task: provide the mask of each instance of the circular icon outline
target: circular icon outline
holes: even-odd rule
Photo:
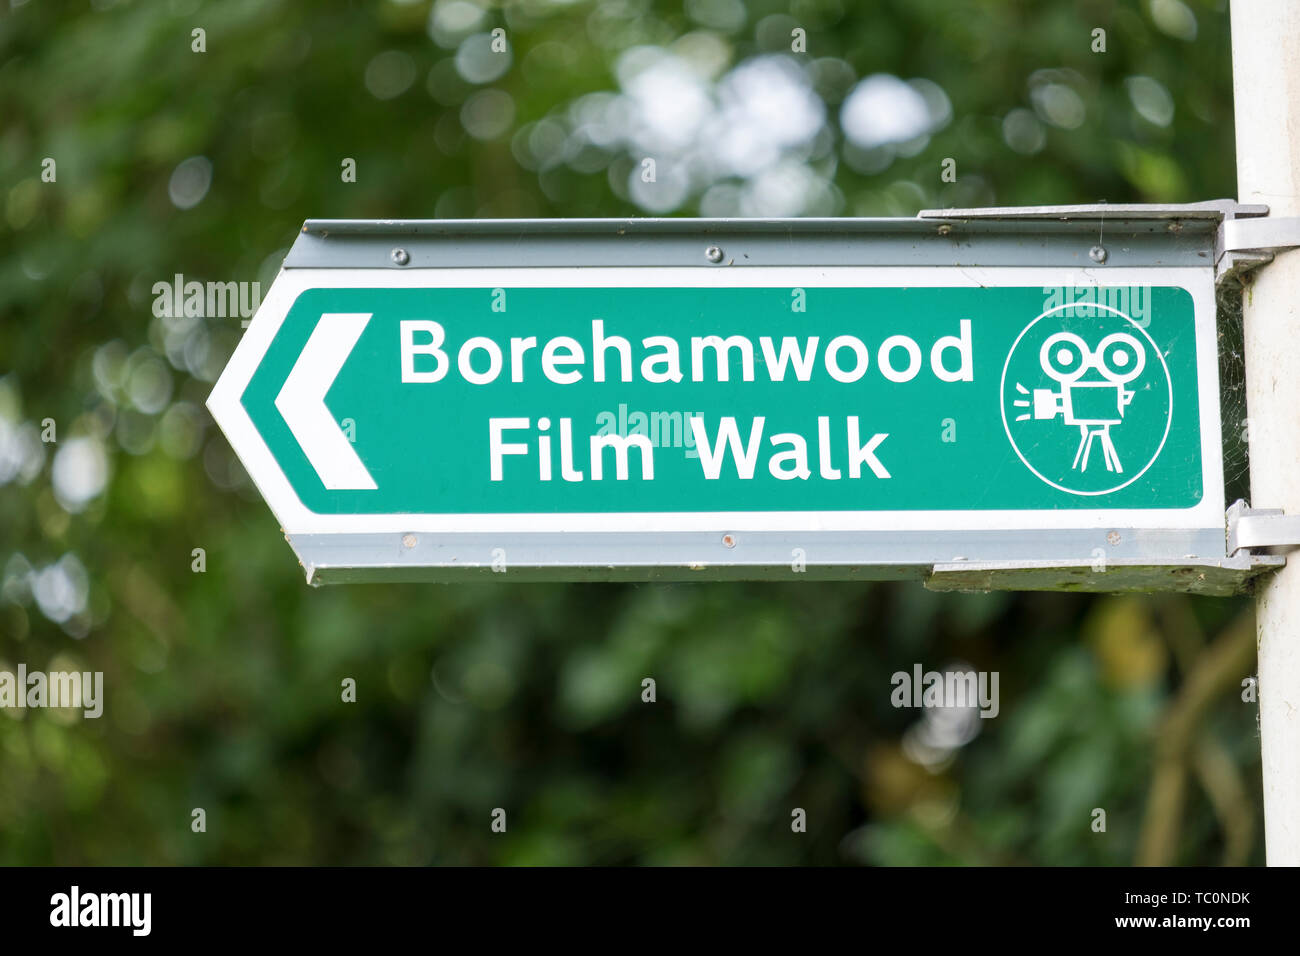
[[[1099,369],[1105,378],[1118,384],[1126,384],[1136,378],[1144,371],[1146,364],[1145,348],[1128,332],[1116,332],[1103,337],[1096,347],[1095,354],[1098,358]],[[1106,362],[1106,352],[1111,344],[1120,340],[1130,342],[1138,348],[1132,350],[1135,358],[1134,367],[1121,372]],[[1123,368],[1122,362],[1117,368]]]
[[[1174,401],[1171,376],[1164,356],[1148,332],[1128,315],[1110,306],[1099,303],[1072,303],[1059,305],[1042,313],[1026,325],[1016,338],[1007,354],[1000,379],[999,394],[1000,411],[1005,433],[1015,453],[1025,467],[1047,485],[1071,495],[1092,497],[1114,493],[1135,482],[1146,473],[1159,457],[1167,441],[1172,424]],[[1039,322],[1057,312],[1071,308],[1091,308],[1104,311],[1119,317],[1133,327],[1149,344],[1155,355],[1159,358],[1168,392],[1168,409],[1164,431],[1157,447],[1145,465],[1136,473],[1123,482],[1110,488],[1091,491],[1073,489],[1057,483],[1046,477],[1029,462],[1021,451],[1011,431],[1007,417],[1005,390],[1008,371],[1012,357],[1023,338]],[[1107,339],[1119,333],[1111,333]]]
[[[1062,330],[1054,333],[1046,339],[1040,349],[1040,363],[1052,378],[1063,383],[1075,381],[1079,378],[1091,367],[1090,356],[1091,351],[1084,340],[1076,333]],[[1072,345],[1077,352],[1078,362],[1077,368],[1070,369],[1065,367],[1066,361],[1062,356],[1073,357],[1073,353],[1067,352],[1066,345]]]

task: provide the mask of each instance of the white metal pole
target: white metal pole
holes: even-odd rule
[[[1295,0],[1232,0],[1231,19],[1239,202],[1268,204],[1271,216],[1300,217],[1300,3]],[[1300,250],[1279,253],[1273,262],[1257,270],[1244,296],[1245,361],[1252,507],[1284,509],[1289,515],[1300,512]],[[1284,569],[1260,584],[1257,599],[1259,694],[1266,849],[1268,865],[1300,865],[1300,553],[1293,553]]]

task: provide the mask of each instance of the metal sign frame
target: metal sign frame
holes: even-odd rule
[[[1214,282],[1231,266],[1219,235],[1222,221],[1263,211],[1225,201],[1174,207],[1116,206],[927,211],[915,219],[416,221],[308,221],[207,404],[280,521],[311,582],[453,580],[503,571],[513,580],[685,580],[814,578],[919,579],[940,589],[1039,588],[1093,590],[1155,589],[1231,593],[1281,559],[1226,550]],[[637,274],[674,286],[1031,285],[1177,285],[1191,291],[1195,310],[1204,496],[1197,506],[1175,511],[1077,511],[799,512],[555,515],[319,515],[302,505],[239,400],[297,295],[316,287],[624,285]]]

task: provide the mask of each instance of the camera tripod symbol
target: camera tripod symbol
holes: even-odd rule
[[[1093,351],[1078,334],[1062,331],[1052,335],[1043,344],[1039,354],[1041,367],[1048,376],[1060,384],[1060,390],[1034,389],[1031,402],[1029,398],[1014,400],[1014,406],[1031,410],[1017,416],[1016,420],[1049,420],[1060,416],[1065,424],[1079,427],[1081,437],[1072,468],[1086,472],[1094,443],[1100,445],[1105,466],[1108,471],[1122,473],[1123,469],[1110,432],[1112,426],[1120,424],[1136,393],[1124,387],[1144,370],[1146,359],[1145,348],[1135,337],[1127,333],[1114,333],[1102,339]],[[1090,369],[1099,373],[1101,380],[1080,381]],[[1032,394],[1018,382],[1016,388],[1023,396]]]

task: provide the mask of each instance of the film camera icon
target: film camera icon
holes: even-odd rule
[[[1086,472],[1094,442],[1100,444],[1106,469],[1121,474],[1123,470],[1110,433],[1111,427],[1122,423],[1127,409],[1136,394],[1125,385],[1142,373],[1146,362],[1146,350],[1136,337],[1124,332],[1113,333],[1103,338],[1093,351],[1077,333],[1062,331],[1049,336],[1041,347],[1039,357],[1042,370],[1060,385],[1060,390],[1034,389],[1031,398],[1015,399],[1014,406],[1031,410],[1017,416],[1017,420],[1049,420],[1061,417],[1065,425],[1078,426],[1081,437],[1072,468]],[[1027,396],[1032,393],[1018,382],[1016,391]],[[1083,380],[1090,370],[1098,374]]]

